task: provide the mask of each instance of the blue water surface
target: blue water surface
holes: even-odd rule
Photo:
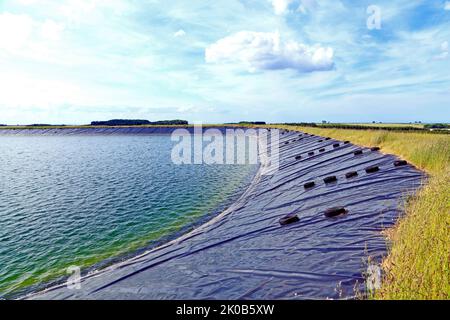
[[[191,228],[235,199],[255,173],[256,165],[174,165],[170,156],[174,144],[167,135],[147,136],[5,136],[0,138],[0,296],[10,296],[31,288],[41,288],[67,275],[67,268],[73,265],[82,267],[83,271],[103,266],[137,253],[140,249],[152,247]]]

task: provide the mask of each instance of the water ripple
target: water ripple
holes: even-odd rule
[[[88,137],[72,136],[41,136],[19,137],[0,137],[0,174],[2,178],[0,184],[0,295],[6,295],[30,285],[39,285],[64,275],[69,265],[91,266],[101,261],[129,253],[153,243],[178,231],[212,211],[234,194],[251,175],[255,168],[250,166],[178,166],[171,163],[170,156],[172,144],[168,136],[92,136]]]

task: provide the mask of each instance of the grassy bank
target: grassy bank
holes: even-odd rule
[[[129,128],[179,128],[194,127],[194,124],[182,125],[156,125],[150,124],[152,125],[122,125],[124,126],[114,125],[109,126],[101,125],[46,125],[16,125],[0,126],[0,130],[32,130],[65,129],[106,129]],[[226,124],[228,125],[220,124],[203,124],[202,126],[206,128],[213,128],[226,126],[229,127],[241,127],[237,124]]]
[[[383,262],[384,276],[382,289],[375,293],[374,299],[450,299],[450,145],[450,136],[434,134],[365,130],[349,130],[286,126],[275,126],[281,128],[301,131],[342,140],[349,140],[355,144],[366,146],[378,146],[382,148],[382,152],[395,154],[407,160],[431,175],[428,184],[413,197],[408,200],[405,205],[405,214],[398,222],[395,228],[386,232],[389,239],[390,246],[389,254]]]

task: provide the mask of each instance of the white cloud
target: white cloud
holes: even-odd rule
[[[271,0],[274,10],[275,14],[280,15],[282,15],[288,12],[290,6],[294,4],[295,2],[295,6],[298,6],[297,11],[302,13],[305,14],[309,11],[313,10],[317,7],[317,3],[316,0]]]
[[[316,0],[301,0],[300,4],[297,10],[298,11],[304,14],[305,14],[309,11],[314,10],[316,7],[317,9],[317,4]]]
[[[16,0],[19,4],[24,5],[32,5],[36,3],[38,1],[36,0]]]
[[[70,101],[73,103],[82,103],[86,97],[77,85],[72,84],[70,82],[31,76],[29,74],[20,72],[7,72],[0,73],[0,86],[2,90],[0,105],[4,105],[10,108],[19,107],[32,107],[49,108],[59,104],[63,101]]]
[[[57,23],[52,20],[47,20],[42,24],[41,31],[41,36],[45,39],[55,41],[59,40],[61,37],[61,35],[65,28],[66,27],[62,24]]]
[[[186,32],[183,30],[182,29],[178,30],[175,34],[174,32],[174,37],[179,38],[177,37],[182,37],[186,35]]]
[[[155,66],[156,65],[155,60],[152,56],[140,56],[142,57],[138,57],[133,60],[134,65],[135,65],[140,68],[150,68]]]
[[[449,11],[450,9],[450,1],[446,1],[444,6],[444,10],[445,10]]]
[[[293,1],[294,0],[271,0],[273,8],[274,8],[275,14],[279,15],[284,14],[287,10],[289,6]]]
[[[111,16],[123,16],[134,10],[133,3],[129,1],[117,0],[67,0],[62,2],[58,9],[58,15],[66,19],[70,24],[79,25],[88,20],[91,19],[95,21],[97,19],[105,17],[111,18]]]
[[[435,59],[438,60],[442,60],[447,59],[447,58],[449,54],[449,52],[448,51],[444,51],[439,54],[440,55],[435,56]]]
[[[437,60],[442,60],[446,59],[449,55],[449,45],[447,41],[443,41],[441,45],[441,53],[435,56],[434,58]]]
[[[39,35],[41,40],[49,40],[54,41],[59,40],[65,27],[64,25],[49,19],[43,22],[33,20],[30,16],[22,14],[20,15],[8,13],[0,14],[0,48],[4,49],[11,52],[16,52],[28,47],[35,41],[40,39],[35,35]]]
[[[445,60],[448,58],[449,54],[449,45],[448,41],[445,41],[440,44],[440,46],[438,52],[433,52],[432,60]]]
[[[33,20],[26,15],[16,15],[8,13],[0,14],[0,48],[8,50],[16,50],[22,47],[26,42],[30,36],[32,32],[33,28]]]
[[[270,33],[242,31],[220,40],[206,48],[205,53],[205,58],[207,63],[235,63],[242,64],[251,72],[258,70],[269,70],[294,69],[300,72],[307,72],[331,70],[334,66],[333,59],[333,49],[328,47],[314,46],[308,46],[298,42],[292,41],[283,41],[278,32]]]

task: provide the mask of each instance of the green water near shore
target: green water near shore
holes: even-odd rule
[[[170,154],[172,146],[169,136],[99,136],[83,137],[33,136],[29,137],[0,137],[0,146],[3,151],[0,155],[2,182],[0,186],[0,249],[0,294],[7,297],[14,296],[25,288],[41,288],[47,284],[67,275],[67,267],[75,265],[86,271],[90,268],[103,266],[134,254],[140,249],[152,247],[185,231],[204,220],[206,214],[210,214],[231,201],[255,173],[256,165],[189,165],[177,166],[171,162]]]

